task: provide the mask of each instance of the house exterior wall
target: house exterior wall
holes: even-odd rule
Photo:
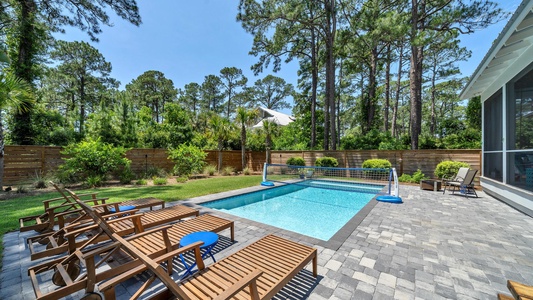
[[[511,78],[506,83],[491,89],[492,94],[485,93],[481,94],[483,106],[483,124],[482,173],[481,184],[487,193],[532,216],[533,210],[533,65],[530,58],[526,58],[530,61],[522,61],[510,67],[500,78]],[[517,72],[517,66],[521,66],[521,70]],[[515,77],[509,77],[513,72]]]

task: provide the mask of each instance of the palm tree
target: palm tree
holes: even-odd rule
[[[220,172],[222,165],[222,151],[224,146],[224,142],[228,140],[231,136],[234,129],[233,124],[226,118],[221,117],[218,115],[214,115],[209,121],[211,135],[214,136],[217,141],[218,159],[218,172]]]
[[[258,109],[248,110],[243,107],[238,107],[236,111],[236,122],[240,123],[241,129],[241,155],[242,169],[244,170],[246,166],[246,154],[245,152],[247,135],[246,126],[250,126],[253,121],[258,117],[259,113]]]
[[[269,165],[271,163],[271,159],[270,152],[272,144],[272,138],[278,134],[279,133],[279,129],[278,124],[273,121],[267,120],[266,119],[262,121],[263,127],[262,129],[265,135],[266,160],[266,161]]]
[[[31,87],[24,81],[9,73],[5,73],[1,69],[0,78],[0,189],[3,185],[4,161],[4,140],[3,123],[1,110],[11,108],[19,112],[27,110],[33,101]],[[0,63],[8,63],[8,59],[4,52],[0,51]]]

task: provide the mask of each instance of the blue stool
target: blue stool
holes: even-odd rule
[[[204,250],[204,253],[201,255],[203,260],[208,254],[212,258],[215,263],[216,261],[211,251],[218,242],[218,236],[216,233],[203,231],[201,232],[196,232],[189,234],[185,236],[180,240],[179,247],[183,247],[199,241],[204,243],[201,247],[200,245],[200,250]],[[186,262],[182,254],[180,254],[180,258],[182,262],[186,269],[185,273],[182,276],[182,278],[189,274],[192,274],[192,269],[196,264],[196,262],[189,267]]]
[[[132,210],[136,208],[136,206],[132,205],[125,205],[123,206],[119,206],[119,210],[120,212],[125,211]],[[112,213],[115,213],[116,211],[117,210],[113,207],[108,210]]]

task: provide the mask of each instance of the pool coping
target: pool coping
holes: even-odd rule
[[[247,223],[258,227],[262,227],[274,232],[280,232],[288,236],[301,240],[333,250],[338,250],[342,245],[378,203],[376,199],[377,195],[374,197],[355,215],[328,240],[326,241],[267,224],[244,218],[218,210],[209,208],[202,205],[204,203],[255,192],[262,190],[275,188],[285,184],[280,184],[272,187],[262,186],[261,185],[208,195],[193,198],[180,201],[182,205],[186,203],[194,208],[206,213],[212,213],[219,214],[226,218],[232,219]]]

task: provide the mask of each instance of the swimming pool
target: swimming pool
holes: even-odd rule
[[[369,202],[384,186],[380,185],[361,185],[367,192],[363,193],[351,191],[319,188],[314,186],[287,185],[203,203],[200,205],[259,222],[327,241]]]

